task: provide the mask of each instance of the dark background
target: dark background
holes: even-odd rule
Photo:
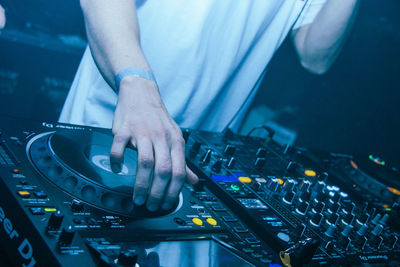
[[[336,63],[327,74],[320,76],[311,75],[300,67],[289,38],[282,46],[270,64],[270,69],[253,104],[253,109],[265,104],[276,115],[274,121],[296,132],[297,136],[296,145],[351,154],[373,154],[382,156],[400,166],[400,143],[398,139],[400,135],[400,82],[400,0],[362,0],[358,16],[351,35]],[[0,2],[6,9],[8,22],[0,37],[0,113],[45,120],[57,120],[59,114],[85,45],[84,29],[78,1],[47,0],[25,1],[4,1]]]

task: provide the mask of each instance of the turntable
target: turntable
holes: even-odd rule
[[[263,241],[258,239],[255,233],[244,223],[202,183],[195,187],[188,185],[184,186],[177,202],[170,210],[159,210],[152,212],[141,206],[134,205],[132,197],[136,171],[137,152],[131,148],[126,149],[124,161],[120,173],[115,173],[110,169],[109,154],[112,138],[109,130],[90,127],[45,122],[41,123],[0,116],[1,127],[8,126],[0,132],[0,222],[8,225],[4,230],[0,230],[0,248],[9,255],[13,265],[36,266],[73,266],[84,264],[88,266],[134,266],[135,262],[143,266],[174,266],[181,265],[206,266],[210,261],[217,265],[250,266],[280,261],[274,251]],[[257,258],[252,258],[242,247],[250,247],[252,252],[257,254]]]

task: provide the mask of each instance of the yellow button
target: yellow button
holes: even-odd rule
[[[26,191],[19,191],[17,192],[20,197],[25,198],[29,198],[30,194],[30,192]]]
[[[240,177],[238,178],[240,182],[245,183],[251,183],[251,179],[248,177]]]
[[[280,178],[276,179],[278,180],[279,185],[281,185],[285,182]]]
[[[54,212],[58,210],[55,208],[44,208],[45,212]]]
[[[203,221],[201,219],[197,218],[193,218],[192,221],[194,224],[201,226],[203,225]]]
[[[304,174],[309,177],[313,177],[316,176],[316,172],[312,170],[306,170],[305,169]]]
[[[211,218],[208,218],[206,219],[207,223],[208,223],[213,226],[216,226],[217,225],[217,221],[215,219]]]

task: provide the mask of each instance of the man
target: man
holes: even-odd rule
[[[355,15],[359,0],[209,0],[171,0],[167,1],[145,0],[135,1],[81,0],[90,48],[86,50],[60,118],[64,122],[112,128],[114,136],[110,157],[113,170],[119,172],[125,148],[129,142],[138,149],[138,165],[133,198],[137,205],[145,204],[149,210],[153,211],[159,208],[168,209],[173,205],[185,181],[195,183],[198,177],[185,165],[184,142],[178,126],[220,131],[227,127],[234,127],[239,124],[249,106],[266,71],[266,65],[291,29],[294,42],[301,64],[311,72],[319,74],[326,72],[338,55]]]

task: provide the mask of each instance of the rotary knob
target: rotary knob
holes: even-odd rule
[[[293,191],[290,191],[286,192],[286,193],[282,199],[284,203],[288,204],[292,204],[293,202],[293,201],[295,194]]]
[[[300,204],[295,210],[298,214],[303,215],[305,215],[307,212],[309,207],[309,203],[307,202],[300,202]]]
[[[311,185],[310,181],[306,180],[303,180],[300,185],[299,187],[299,191],[302,192],[308,192]]]
[[[303,192],[300,197],[299,200],[299,201],[303,202],[307,202],[310,201],[311,197],[311,193],[307,191],[305,192]]]
[[[341,205],[339,203],[335,203],[333,204],[328,208],[328,212],[333,213],[339,212],[337,211],[339,210]]]
[[[315,213],[310,220],[310,224],[316,227],[319,227],[324,216],[323,214],[319,213]]]
[[[318,202],[314,201],[314,203],[315,203],[313,208],[312,209],[313,212],[315,213],[319,213],[323,212],[323,211],[325,207],[325,203],[323,202]]]
[[[370,217],[371,216],[367,213],[362,214],[358,219],[357,217],[356,221],[359,225],[363,225],[367,223]]]
[[[345,225],[348,225],[352,223],[355,217],[355,215],[350,213],[351,214],[344,215],[346,216],[342,219],[342,223]]]
[[[269,190],[274,192],[277,191],[279,184],[278,180],[275,178],[271,179],[270,179],[267,184],[267,187]]]
[[[288,192],[293,191],[295,185],[295,181],[292,179],[288,179],[288,181],[287,179],[283,185],[283,189]]]
[[[326,221],[328,225],[335,224],[336,226],[337,220],[338,222],[340,216],[336,213],[332,213],[327,219]]]
[[[325,231],[325,235],[331,238],[333,238],[337,229],[337,226],[335,224],[331,224],[328,228],[326,232]]]

